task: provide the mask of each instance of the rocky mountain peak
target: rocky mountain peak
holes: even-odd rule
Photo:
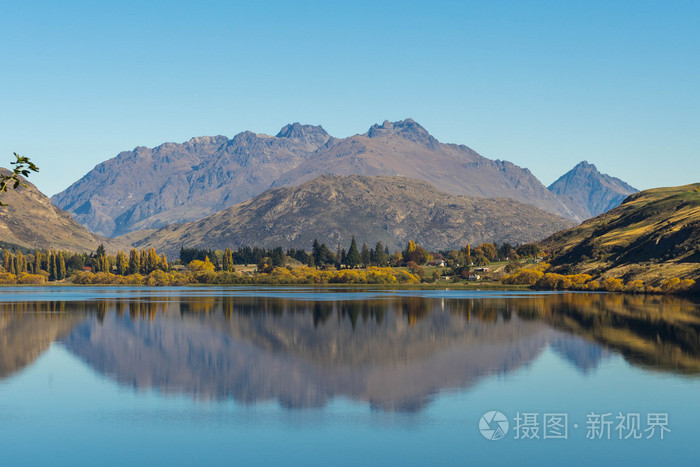
[[[276,137],[281,138],[299,139],[304,141],[317,143],[319,145],[323,144],[331,137],[320,125],[316,126],[296,122],[285,125],[277,134]]]
[[[393,122],[386,120],[380,125],[376,124],[369,129],[366,135],[370,138],[384,137],[389,136],[396,135],[431,148],[437,147],[439,143],[434,137],[430,135],[428,131],[413,119],[409,118],[401,121]]]
[[[627,195],[637,192],[638,190],[619,179],[599,172],[595,165],[582,161],[548,187],[550,191],[558,196],[581,217],[585,219],[596,216],[617,206],[624,200]]]

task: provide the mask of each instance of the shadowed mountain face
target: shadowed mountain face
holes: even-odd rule
[[[20,186],[16,189],[3,193],[0,198],[7,206],[0,206],[0,242],[26,248],[68,250],[76,252],[95,251],[102,242],[109,251],[115,251],[119,248],[124,248],[128,246],[116,240],[102,238],[91,233],[73,219],[70,214],[58,208],[32,184],[25,180],[26,187]],[[0,174],[10,174],[9,170],[0,167]]]
[[[322,406],[338,396],[361,401],[379,410],[418,411],[442,390],[470,388],[492,374],[508,374],[532,363],[547,347],[584,373],[592,372],[614,351],[633,364],[665,371],[700,374],[700,322],[697,304],[672,297],[592,294],[536,295],[508,298],[473,298],[474,294],[449,298],[371,294],[321,294],[301,293],[295,298],[277,292],[256,294],[248,293],[184,295],[177,291],[148,296],[130,295],[124,298],[69,302],[9,302],[0,305],[0,378],[32,362],[55,339],[98,372],[131,387],[189,394],[198,399],[233,399],[242,403],[276,401],[288,408]]]
[[[628,195],[638,192],[638,190],[619,179],[599,172],[595,166],[583,161],[561,177],[548,187],[550,191],[560,197],[571,210],[582,219],[594,217],[620,205]]]
[[[403,248],[410,239],[431,250],[462,247],[465,243],[502,242],[507,241],[521,243],[535,241],[569,226],[572,222],[531,206],[508,199],[489,199],[450,195],[437,190],[427,183],[401,177],[323,176],[295,187],[270,190],[248,201],[195,222],[167,227],[130,242],[137,248],[154,247],[170,256],[176,255],[182,246],[212,249],[241,246],[249,246],[309,248],[315,238],[332,245],[349,245],[353,236],[362,244],[380,241],[392,250]]]
[[[350,175],[399,175],[432,183],[438,190],[457,195],[510,198],[574,220],[581,220],[527,170],[508,162],[488,160],[465,146],[440,143],[415,121],[409,120],[372,126],[367,133],[343,139],[332,138],[319,126],[292,124],[285,126],[275,137],[247,132],[236,135],[232,140],[222,136],[194,138],[184,144],[166,143],[153,149],[139,147],[100,164],[66,190],[51,199],[56,205],[70,212],[81,224],[102,235],[116,236],[137,230],[196,220],[249,199],[272,187],[295,186],[325,174]]]

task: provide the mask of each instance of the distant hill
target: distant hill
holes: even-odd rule
[[[230,139],[223,136],[194,138],[183,144],[166,143],[152,149],[140,147],[99,164],[85,176],[51,199],[56,205],[70,212],[83,226],[102,235],[115,236],[142,229],[157,228],[170,224],[196,220],[249,199],[272,187],[295,186],[324,174],[351,175],[399,175],[429,182],[442,191],[458,195],[507,198],[534,205],[553,213],[579,221],[583,219],[570,210],[556,195],[548,190],[528,170],[505,161],[494,161],[481,156],[466,146],[440,143],[415,121],[408,119],[403,121],[373,126],[364,134],[342,139],[333,138],[321,127],[296,123],[287,125],[275,136],[243,132]]]
[[[9,206],[0,207],[0,242],[6,245],[14,245],[26,248],[71,250],[76,252],[95,251],[102,242],[108,250],[115,251],[119,248],[127,248],[127,245],[112,239],[106,239],[92,234],[74,220],[71,215],[53,205],[50,200],[28,181],[24,180],[27,187],[20,187],[2,194],[0,199]],[[0,167],[0,173],[9,174],[9,170]]]
[[[598,215],[618,206],[628,195],[639,191],[619,179],[599,172],[595,165],[582,161],[547,188],[555,194],[581,219],[587,219]]]
[[[139,238],[136,232],[127,236],[137,248],[152,246],[170,256],[178,254],[180,247],[217,248],[245,246],[275,246],[309,248],[315,238],[334,247],[339,243],[347,249],[354,234],[360,244],[380,241],[393,250],[404,246],[412,239],[428,249],[458,248],[467,243],[500,242],[524,243],[541,239],[554,232],[572,226],[572,222],[529,205],[506,199],[488,199],[452,195],[439,191],[427,183],[401,177],[330,176],[325,175],[298,186],[270,190],[250,200],[192,223],[166,227]]]
[[[583,272],[623,278],[627,280],[639,279],[654,285],[662,278],[700,279],[700,183],[685,186],[647,190],[631,195],[618,207],[585,222],[579,226],[555,234],[542,242],[543,247],[551,253],[554,271]]]

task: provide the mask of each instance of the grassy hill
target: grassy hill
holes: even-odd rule
[[[543,248],[550,253],[553,272],[568,273],[588,273],[594,276],[615,277],[631,280],[640,280],[656,286],[662,279],[675,278],[700,280],[700,183],[683,186],[647,190],[629,196],[619,207],[587,221],[576,227],[556,233],[542,242]]]

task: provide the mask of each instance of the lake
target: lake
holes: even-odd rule
[[[697,465],[700,460],[696,445],[700,430],[700,306],[692,301],[675,297],[582,293],[492,292],[418,290],[344,290],[288,288],[65,288],[0,288],[0,465],[319,465],[594,465]]]

